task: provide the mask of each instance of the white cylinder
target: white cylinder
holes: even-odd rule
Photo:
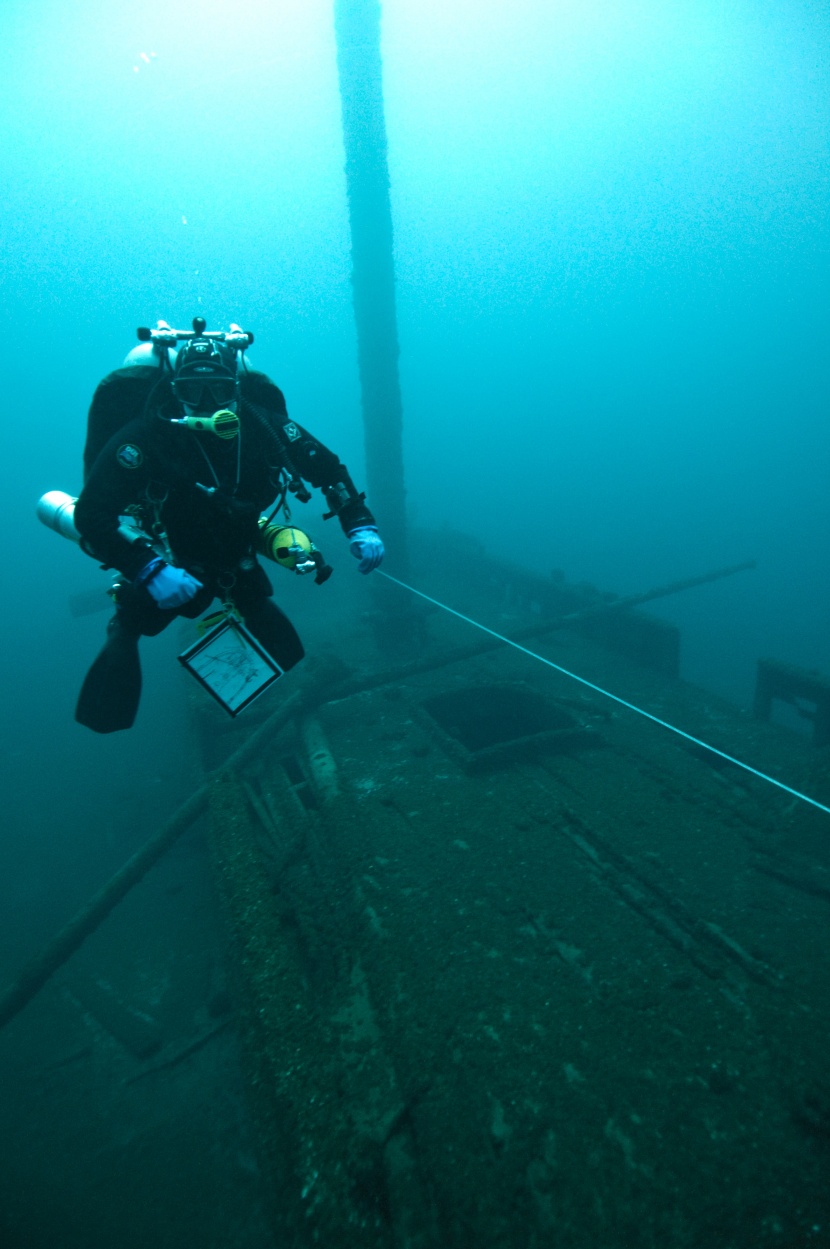
[[[37,517],[45,525],[65,537],[76,542],[80,542],[80,535],[75,527],[74,520],[74,510],[77,499],[64,492],[55,490],[48,492],[42,496],[37,505]]]
[[[61,491],[50,491],[43,495],[38,502],[36,511],[38,519],[45,525],[61,535],[77,543],[81,543],[81,536],[74,523],[74,510],[78,498]],[[119,517],[118,533],[128,542],[133,543],[139,540],[147,542],[147,535],[140,527],[139,523],[128,515]]]
[[[337,797],[339,793],[339,783],[337,766],[329,748],[322,726],[316,717],[310,715],[302,718],[300,722],[300,734],[305,750],[313,787],[321,800],[325,803]]]

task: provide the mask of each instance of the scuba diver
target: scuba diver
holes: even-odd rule
[[[194,318],[193,332],[172,330],[165,322],[138,332],[143,342],[97,386],[90,410],[84,459],[85,483],[74,507],[74,524],[85,552],[120,574],[112,591],[117,609],[107,628],[107,641],[84,680],[76,708],[76,721],[101,734],[130,728],[134,722],[142,690],[138,638],[158,634],[179,616],[197,617],[219,596],[282,670],[290,669],[305,656],[295,627],[273,601],[270,581],[258,560],[263,532],[291,493],[302,503],[311,498],[305,482],[323,491],[329,510],[324,519],[336,516],[363,573],[369,573],[380,564],[384,550],[374,518],[338,457],[288,416],[283,393],[265,374],[251,370],[243,353],[254,336],[233,325],[230,332],[207,332],[204,318]],[[315,573],[319,583],[331,572],[309,541],[294,570]]]

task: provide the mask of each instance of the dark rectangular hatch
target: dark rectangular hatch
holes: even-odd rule
[[[570,713],[522,683],[495,683],[468,686],[434,695],[420,703],[421,711],[432,730],[437,733],[445,748],[469,770],[481,770],[489,766],[499,766],[542,751],[569,749],[591,736]]]

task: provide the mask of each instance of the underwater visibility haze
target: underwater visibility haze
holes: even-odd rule
[[[654,638],[680,635],[679,668],[664,692],[619,657],[616,671],[577,640],[543,652],[827,803],[827,744],[811,738],[810,706],[775,707],[782,744],[750,736],[758,659],[829,678],[828,186],[830,185],[830,12],[819,0],[380,0],[382,63],[412,584],[500,633],[532,625],[540,594],[526,585],[566,586],[577,596],[627,596],[741,562],[756,568],[657,601]],[[823,981],[798,971],[827,934],[830,815],[812,812],[794,842],[785,835],[798,800],[745,794],[729,769],[696,781],[690,754],[668,740],[640,772],[619,760],[641,748],[616,707],[586,722],[583,691],[553,681],[529,656],[479,661],[466,680],[494,682],[488,712],[473,697],[471,721],[508,721],[506,685],[527,684],[561,709],[527,734],[557,734],[555,824],[585,877],[542,844],[551,780],[511,753],[473,761],[455,743],[458,707],[436,728],[430,708],[447,692],[436,687],[344,701],[319,716],[360,820],[342,812],[335,839],[297,832],[287,849],[268,845],[280,912],[259,930],[287,943],[278,979],[329,1006],[374,1067],[345,1066],[342,1102],[362,1106],[362,1083],[383,1089],[372,1157],[337,1201],[308,1163],[297,1208],[314,1209],[324,1230],[327,1204],[366,1218],[348,1244],[461,1245],[476,1217],[454,1223],[439,1181],[423,1178],[441,1142],[417,1121],[442,1085],[427,1060],[445,1061],[428,1027],[422,1079],[391,1040],[397,1025],[371,995],[428,997],[426,968],[470,966],[446,1011],[461,1125],[479,1090],[488,1166],[508,1168],[531,1137],[512,1225],[492,1223],[493,1246],[830,1246],[830,1210],[819,1180],[830,1141],[830,1085],[816,1077]],[[96,384],[136,343],[136,326],[237,323],[254,332],[251,360],[285,391],[290,416],[336,450],[362,490],[367,486],[333,0],[127,4],[126,0],[6,0],[1,135],[5,412],[0,970],[4,984],[202,784],[247,731],[203,726],[176,657],[190,639],[176,629],[141,643],[145,680],[139,723],[130,733],[96,737],[74,723],[75,699],[104,635],[107,574],[34,518],[48,489],[78,494],[87,411]],[[0,1039],[8,1076],[1,1098],[0,1241],[7,1249],[116,1244],[262,1246],[280,1223],[263,1189],[276,1168],[277,1111],[250,1109],[251,1079],[266,1079],[244,1027],[239,1062],[219,912],[243,932],[239,845],[190,831]],[[747,1067],[714,1053],[698,1076],[678,1077],[679,1104],[711,1128],[711,1144],[744,1120],[760,1126],[769,1207],[740,1210],[758,1172],[726,1152],[721,1167],[738,1196],[709,1221],[692,1210],[704,1189],[704,1130],[688,1154],[672,1139],[666,1176],[620,1107],[580,1109],[596,1057],[596,1087],[612,1090],[616,1024],[587,1023],[579,1051],[583,996],[612,1002],[638,959],[659,982],[659,941],[691,969],[667,972],[667,1000],[647,986],[629,996],[635,1043],[647,1048],[667,1017],[678,1037],[722,1016],[677,1006],[700,973],[717,1000],[741,999],[730,1024],[746,1043]],[[487,978],[509,946],[513,978],[529,992],[541,947],[571,979],[561,999],[560,1030],[539,1015],[513,1058],[568,1034],[563,1070],[570,1126],[521,1127],[489,1069],[500,1062],[450,1036],[458,1019],[486,1017],[487,1044],[507,1045],[509,992]],[[272,573],[276,594],[318,663],[342,663],[345,674],[389,667],[390,656],[372,650],[378,604],[320,498],[298,514],[336,569],[329,586]],[[401,979],[367,954],[349,964],[349,999],[337,1006],[325,919],[344,910],[349,873],[388,950],[400,937]],[[625,1172],[624,1185],[595,1165],[590,1214],[568,1203],[562,1147],[583,1177],[594,1156],[573,1123],[584,1115]],[[238,790],[211,799],[214,830],[249,801],[270,830],[285,814],[261,760]],[[798,903],[736,887],[747,865],[717,850],[744,819],[769,881],[799,883]],[[381,887],[396,846],[419,842],[419,810],[431,821],[396,913]],[[648,940],[622,921],[593,927],[588,875],[648,925]],[[126,1000],[167,1031],[157,1046],[125,1041],[111,1015]],[[483,639],[436,608],[425,633],[452,647]],[[291,820],[317,820],[296,795],[315,789],[285,762]],[[194,1133],[205,1143],[182,1166],[178,1205],[164,1179]],[[456,809],[432,795],[435,778],[461,768]],[[360,1135],[360,1115],[331,1129],[331,1157]],[[550,872],[550,895],[521,902],[521,881]],[[262,717],[289,698],[293,673],[261,700]],[[775,1123],[776,1054],[791,1110]],[[319,1140],[326,1121],[298,1117],[296,1140]],[[455,901],[478,963],[447,925]],[[659,1054],[639,1065],[659,1073],[642,1097],[661,1107]],[[102,610],[73,615],[70,604],[100,590]],[[778,1038],[768,1055],[745,1038],[754,1027]],[[802,1059],[794,1017],[817,1029]],[[672,1174],[693,1176],[668,1215]],[[297,844],[312,845],[307,878],[296,873]],[[463,867],[483,841],[489,865]]]

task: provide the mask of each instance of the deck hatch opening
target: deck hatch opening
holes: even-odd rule
[[[565,739],[571,741],[580,728],[574,718],[551,701],[523,685],[506,683],[473,686],[441,693],[423,701],[421,708],[431,719],[447,742],[461,749],[465,763],[494,761],[523,748],[554,746]]]

